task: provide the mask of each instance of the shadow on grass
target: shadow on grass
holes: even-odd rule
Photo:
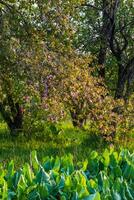
[[[15,160],[15,166],[17,167],[21,166],[24,162],[29,162],[30,154],[31,151],[36,150],[38,155],[39,160],[42,160],[43,157],[48,156],[63,156],[63,155],[71,153],[74,157],[74,161],[80,161],[84,160],[88,157],[89,157],[91,151],[94,150],[101,152],[107,147],[109,146],[108,144],[104,142],[102,138],[98,135],[88,130],[84,130],[69,128],[67,128],[59,132],[59,134],[48,133],[44,132],[45,133],[32,134],[32,137],[26,136],[24,138],[23,134],[16,138],[12,138],[9,133],[3,130],[4,129],[0,130],[0,160],[4,163],[8,163],[11,159]]]

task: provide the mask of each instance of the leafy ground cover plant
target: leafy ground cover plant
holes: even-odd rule
[[[93,150],[89,158],[83,162],[80,162],[74,167],[72,155],[66,155],[63,157],[55,157],[57,158],[49,157],[45,157],[41,164],[37,158],[36,151],[32,151],[30,158],[30,164],[26,163],[19,170],[15,171],[14,168],[14,162],[12,161],[9,163],[7,169],[0,166],[0,199],[7,200],[17,199],[40,200],[48,199],[75,200],[80,200],[78,199],[87,200],[134,200],[134,154],[132,154],[127,150],[123,150],[119,153],[114,151],[114,149],[106,150],[100,155]]]

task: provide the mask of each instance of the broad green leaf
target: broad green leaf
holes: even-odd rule
[[[103,158],[103,163],[106,168],[109,164],[110,162],[110,154],[108,150],[106,149],[103,154],[104,155],[102,155],[104,159]]]
[[[40,195],[41,199],[47,198],[49,196],[49,192],[47,187],[45,183],[43,183],[38,186],[38,191]]]
[[[96,194],[92,194],[82,200],[101,200],[99,192],[94,193]]]
[[[60,160],[59,157],[56,157],[55,162],[53,168],[53,170],[59,171],[61,163],[60,164]]]
[[[15,173],[12,180],[13,181],[13,185],[15,189],[16,189],[19,183],[21,177],[22,171],[23,170],[20,170],[16,172]]]
[[[42,166],[36,176],[36,180],[35,178],[36,183],[38,183],[39,184],[48,182],[50,179],[50,177],[48,173],[46,172],[45,171]]]
[[[113,200],[122,200],[121,195],[118,193],[113,191]]]
[[[31,164],[35,173],[37,173],[39,169],[40,165],[38,160],[37,157],[37,152],[36,151],[32,151],[31,156],[30,154],[30,158]]]
[[[12,160],[8,165],[7,175],[6,173],[5,178],[6,182],[7,181],[9,189],[12,185],[12,181],[14,173],[14,161]]]
[[[23,166],[23,173],[26,179],[27,184],[30,185],[32,184],[32,181],[34,176],[31,168],[30,169],[30,165],[27,163]]]

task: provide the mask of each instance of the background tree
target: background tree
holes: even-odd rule
[[[0,13],[0,17],[1,32],[0,39],[1,46],[0,59],[0,67],[1,75],[0,73],[1,89],[0,110],[4,119],[7,123],[12,135],[17,132],[15,130],[22,129],[22,123],[23,115],[20,103],[24,106],[23,97],[29,95],[34,95],[29,92],[38,91],[41,101],[48,91],[48,80],[48,76],[52,75],[52,76],[59,73],[55,66],[60,65],[59,57],[65,55],[66,59],[68,59],[67,53],[71,52],[71,48],[73,29],[70,15],[72,11],[71,6],[68,2],[64,4],[60,1],[56,3],[52,1],[47,2],[39,1],[26,1],[28,2],[22,1],[17,2],[15,1],[0,1],[1,8]]]
[[[80,17],[79,30],[76,37],[76,41],[78,41],[78,48],[83,51],[90,52],[97,57],[97,62],[101,67],[98,73],[103,77],[105,77],[105,80],[112,90],[115,90],[115,97],[118,98],[125,96],[127,96],[129,92],[131,87],[128,86],[132,84],[133,76],[133,56],[132,52],[133,46],[133,13],[132,15],[133,9],[133,3],[131,0],[127,2],[123,0],[118,1],[118,0],[111,1],[103,0],[96,0],[94,1],[85,1],[79,8]]]
[[[27,81],[30,76],[30,67],[26,68],[24,61],[27,57],[25,53],[32,46],[32,42],[33,34],[32,24],[30,20],[30,12],[29,14],[29,18],[27,18],[27,13],[25,8],[24,11],[22,7],[23,0],[16,4],[16,1],[0,1],[1,11],[0,26],[1,24],[0,35],[0,44],[1,48],[0,53],[0,105],[0,111],[2,115],[10,130],[11,135],[16,135],[18,131],[22,130],[23,118],[23,111],[22,107],[23,103],[23,96],[28,93],[28,88]],[[29,8],[29,4],[27,4],[27,8]]]

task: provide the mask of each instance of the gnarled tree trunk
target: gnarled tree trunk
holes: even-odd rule
[[[111,0],[103,0],[102,13],[102,26],[100,36],[100,48],[98,56],[98,65],[100,65],[101,66],[99,72],[100,77],[104,78],[105,80],[105,65],[107,53],[107,49],[109,48],[109,38],[111,34],[113,24],[115,23],[115,18],[119,3],[119,0],[109,1]],[[111,22],[112,19],[112,24]]]
[[[3,118],[7,124],[10,131],[11,136],[17,136],[18,134],[22,129],[23,116],[23,112],[18,102],[16,103],[14,103],[12,98],[10,97],[12,96],[8,96],[8,104],[2,103],[0,103],[0,111],[2,115]],[[6,106],[9,106],[10,110],[11,111],[7,111],[6,109]]]

